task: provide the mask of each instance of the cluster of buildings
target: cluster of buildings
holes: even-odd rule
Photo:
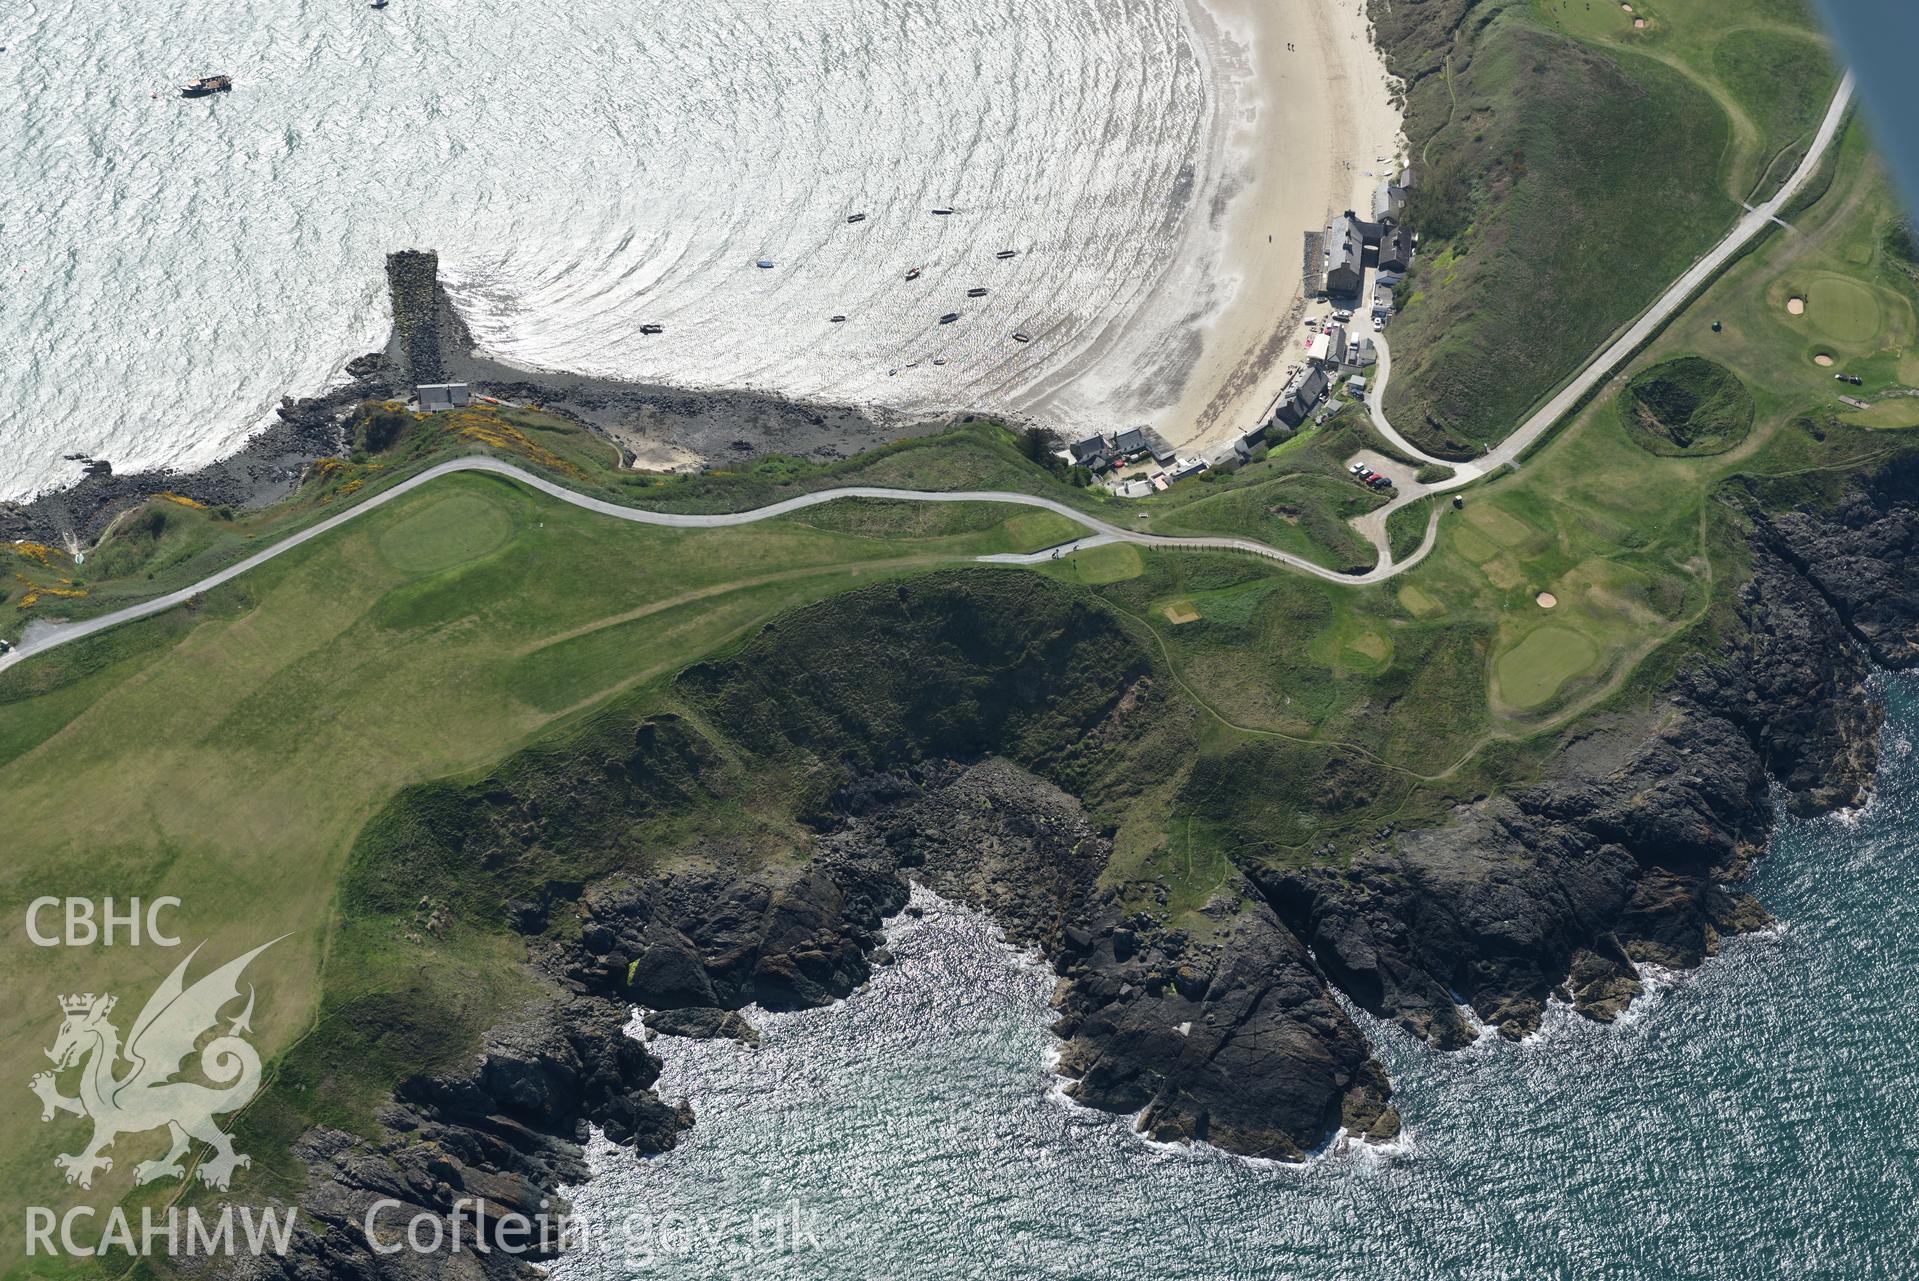
[[[1097,476],[1106,476],[1131,466],[1149,461],[1160,469],[1121,479],[1115,476],[1109,486],[1122,497],[1140,497],[1166,488],[1173,482],[1203,470],[1207,464],[1203,460],[1180,459],[1169,445],[1150,428],[1134,427],[1111,434],[1094,434],[1071,444],[1067,452],[1073,464],[1087,468]]]
[[[1329,296],[1357,299],[1363,290],[1369,250],[1376,255],[1372,263],[1380,274],[1398,278],[1410,267],[1415,249],[1412,233],[1402,220],[1410,189],[1410,171],[1403,171],[1399,177],[1382,181],[1374,196],[1371,221],[1363,220],[1350,209],[1334,220],[1325,240],[1327,260],[1323,286]]]
[[[1344,376],[1349,397],[1363,399],[1369,386],[1366,372],[1377,360],[1375,345],[1355,318],[1366,312],[1366,286],[1371,276],[1370,322],[1380,332],[1397,307],[1395,292],[1412,263],[1416,242],[1403,217],[1411,188],[1410,169],[1379,182],[1368,220],[1349,209],[1334,219],[1323,240],[1325,261],[1322,297],[1335,305],[1330,319],[1307,321],[1312,330],[1303,364],[1295,368],[1268,415],[1252,431],[1212,450],[1206,457],[1181,458],[1148,428],[1132,428],[1109,436],[1097,433],[1069,446],[1070,461],[1108,479],[1109,488],[1124,498],[1144,497],[1192,474],[1250,459],[1254,447],[1264,439],[1289,437],[1313,418]],[[1137,467],[1150,459],[1154,467]]]

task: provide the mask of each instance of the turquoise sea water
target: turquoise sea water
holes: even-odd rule
[[[679,1150],[646,1162],[597,1146],[601,1176],[575,1194],[593,1245],[556,1269],[562,1278],[665,1277],[1669,1278],[1900,1277],[1919,1275],[1919,1139],[1912,976],[1919,970],[1919,773],[1910,746],[1919,733],[1919,680],[1890,683],[1886,762],[1875,800],[1862,812],[1785,829],[1760,864],[1752,888],[1780,920],[1776,929],[1734,940],[1699,972],[1666,977],[1615,1027],[1598,1027],[1558,1010],[1534,1041],[1435,1054],[1390,1028],[1367,1025],[1396,1084],[1410,1137],[1390,1153],[1339,1146],[1305,1166],[1270,1165],[1144,1143],[1119,1120],[1073,1108],[1049,1093],[1048,975],[1004,946],[979,918],[933,901],[925,921],[900,921],[893,944],[900,962],[839,1008],[762,1018],[762,1048],[660,1039],[667,1094],[689,1096],[700,1119]]]

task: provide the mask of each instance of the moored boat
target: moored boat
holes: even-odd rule
[[[846,220],[849,224],[863,222],[867,216],[864,212],[850,214]]]
[[[656,323],[650,323],[641,325],[640,332],[644,335],[656,335],[664,333],[665,329],[663,325]]]
[[[954,209],[950,207],[942,207],[934,207],[931,212],[935,215],[942,216],[950,215],[954,213]]]
[[[774,260],[762,258],[756,261],[756,266],[761,269],[772,269],[775,265]]]
[[[967,291],[968,298],[977,298],[986,296],[988,292],[987,288],[983,287],[974,287]]]
[[[232,90],[232,78],[226,75],[213,75],[189,81],[182,87],[181,96],[188,98],[196,98]]]
[[[847,317],[842,314],[837,314],[830,317],[830,323],[842,323],[846,321]]]
[[[1016,256],[1016,250],[1010,249],[1004,249],[996,253],[996,258],[1003,260],[1010,259]]]
[[[949,324],[955,322],[959,317],[959,313],[955,312],[950,312],[940,316],[939,324]]]
[[[1031,341],[1030,335],[1022,331],[1016,331],[1012,336],[1016,342],[1027,343]]]
[[[919,267],[914,267],[905,273],[905,280],[910,281],[914,280],[920,277],[923,269]]]

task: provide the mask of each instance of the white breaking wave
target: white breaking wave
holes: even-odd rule
[[[1212,95],[1183,0],[692,0],[651,8],[604,0],[545,6],[486,0],[397,0],[382,12],[342,0],[45,0],[11,16],[0,61],[0,157],[14,189],[0,212],[0,498],[21,497],[73,480],[72,451],[108,458],[118,470],[199,466],[238,449],[285,394],[312,394],[386,336],[383,254],[401,247],[433,247],[482,347],[513,363],[693,386],[751,388],[904,410],[1019,409],[1145,299],[1172,261],[1194,201],[1206,199]],[[178,84],[216,70],[235,76],[233,93],[184,102]],[[1178,384],[1171,369],[1142,369],[1138,386]]]

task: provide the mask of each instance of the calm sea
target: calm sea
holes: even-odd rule
[[[0,500],[77,478],[76,450],[107,458],[119,469],[203,463],[235,449],[285,395],[317,392],[388,330],[381,259],[395,247],[434,247],[487,348],[515,363],[700,386],[745,387],[912,410],[1010,407],[1072,363],[1164,275],[1188,208],[1205,197],[1211,83],[1182,0],[688,0],[642,6],[623,0],[394,0],[381,12],[354,0],[18,0],[0,8],[0,169],[9,181],[0,219]],[[183,102],[178,85],[213,71],[234,75],[232,93]]]
[[[1900,1278],[1919,1275],[1918,1017],[1911,998],[1919,961],[1919,764],[1919,680],[1890,683],[1886,762],[1875,800],[1863,811],[1781,831],[1751,885],[1781,924],[1731,943],[1699,972],[1665,976],[1619,1025],[1599,1028],[1559,1010],[1533,1041],[1439,1055],[1390,1028],[1367,1026],[1396,1083],[1410,1137],[1391,1153],[1339,1147],[1303,1167],[1252,1163],[1209,1152],[1149,1146],[1115,1120],[1072,1108],[1049,1094],[1048,976],[1003,945],[977,916],[932,901],[928,917],[894,929],[899,963],[838,1008],[762,1018],[761,1048],[661,1039],[667,1094],[690,1097],[700,1120],[677,1151],[644,1161],[597,1146],[600,1177],[577,1193],[594,1249],[558,1267],[566,1281],[637,1277],[991,1278]]]

